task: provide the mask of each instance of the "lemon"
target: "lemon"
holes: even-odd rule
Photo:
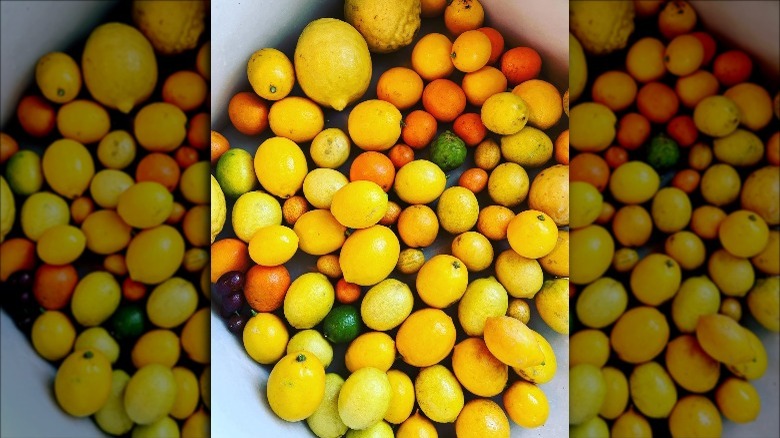
[[[544,274],[539,262],[535,259],[529,259],[517,254],[514,250],[508,249],[499,254],[496,259],[495,266],[497,279],[501,284],[513,298],[533,298],[542,287],[544,279]]]
[[[307,424],[314,434],[320,438],[338,438],[342,436],[347,432],[348,428],[340,418],[338,410],[338,399],[341,388],[343,387],[344,381],[338,374],[332,373],[328,373],[325,377],[325,392],[324,397],[318,408],[306,419]]]
[[[308,329],[313,327],[323,320],[331,309],[335,300],[335,292],[333,286],[328,279],[322,273],[310,272],[302,275],[294,280],[290,286],[285,296],[283,305],[285,318],[290,325],[298,329]]]
[[[161,183],[150,181],[144,181],[135,184],[128,188],[119,196],[117,206],[117,212],[127,224],[133,227],[142,229],[154,227],[163,224],[169,216],[173,207],[173,196]]]
[[[159,53],[166,55],[174,55],[196,47],[200,36],[205,28],[206,4],[202,2],[161,2],[146,0],[135,0],[133,4],[132,14],[133,20]]]
[[[19,150],[10,157],[7,162],[5,174],[8,186],[13,193],[24,196],[28,196],[39,191],[43,184],[43,175],[40,156],[34,151],[30,150]]]
[[[601,368],[605,365],[609,357],[610,351],[609,339],[606,334],[602,331],[594,329],[584,329],[573,334],[570,338],[570,366],[575,366],[582,363],[587,363],[595,366]]]
[[[621,165],[613,171],[609,184],[610,191],[617,201],[627,204],[641,204],[653,198],[660,186],[660,178],[657,172],[646,163],[639,161],[630,161]]]
[[[388,422],[394,424],[399,424],[405,421],[411,414],[414,407],[415,400],[413,383],[406,373],[399,370],[389,370],[387,374],[392,390],[391,404],[384,418]]]
[[[60,139],[52,143],[45,151],[42,158],[42,167],[45,180],[55,192],[67,198],[72,199],[81,195],[87,189],[94,174],[94,164],[91,154],[81,143],[68,139]]]
[[[377,224],[387,212],[388,196],[380,186],[373,181],[359,180],[350,182],[337,191],[333,196],[330,210],[334,217],[343,225],[350,228],[359,229],[367,228]]]
[[[176,400],[170,414],[172,418],[181,419],[186,419],[193,414],[197,406],[200,397],[197,376],[190,370],[182,366],[172,368],[177,387]]]
[[[510,135],[518,132],[525,127],[529,116],[529,111],[528,107],[521,97],[510,92],[501,92],[490,96],[483,104],[481,111],[481,119],[486,128],[492,132],[501,135]]]
[[[617,118],[612,110],[608,107],[602,104],[593,102],[585,102],[572,107],[570,115],[570,143],[571,147],[581,152],[598,152],[602,151],[611,145],[616,135],[616,128]]]
[[[94,29],[87,40],[82,57],[82,67],[85,84],[90,93],[99,103],[127,114],[139,103],[144,101],[153,93],[157,80],[157,64],[153,48],[144,35],[132,26],[115,22],[101,25]]]
[[[168,416],[165,416],[153,422],[145,425],[136,425],[132,431],[131,438],[152,438],[162,436],[179,436],[180,434],[179,427],[175,420]]]
[[[83,222],[81,227],[86,239],[86,247],[91,251],[98,254],[105,255],[112,254],[125,248],[131,240],[132,227],[125,223],[119,215],[113,210],[99,210],[90,214]]]
[[[761,378],[765,374],[768,364],[768,358],[766,349],[761,340],[753,331],[747,330],[750,345],[755,354],[755,358],[750,361],[734,365],[727,365],[727,368],[735,375],[744,379],[753,380]]]
[[[179,338],[173,331],[159,329],[144,333],[136,342],[131,353],[133,364],[137,369],[149,364],[156,363],[164,365],[171,368],[178,362],[180,354],[180,349]]]
[[[386,279],[372,287],[366,293],[361,303],[361,317],[366,326],[374,330],[383,331],[391,330],[401,324],[411,313],[414,302],[414,298],[409,286],[405,283],[395,279]]]
[[[335,169],[345,163],[349,156],[351,146],[351,142],[348,135],[338,128],[328,128],[323,130],[315,136],[310,146],[309,153],[313,161],[318,167]]]
[[[397,264],[400,252],[400,244],[397,237],[393,231],[383,225],[375,225],[368,228],[355,231],[345,241],[339,256],[339,261],[345,281],[363,286],[370,286],[380,282],[388,276]]]
[[[454,346],[452,357],[452,369],[459,382],[469,391],[481,397],[492,397],[502,392],[508,380],[508,366],[496,358],[489,350],[482,338],[473,337],[466,339]]]
[[[387,372],[395,361],[396,351],[395,343],[392,337],[385,333],[381,332],[368,332],[362,334],[353,340],[348,347],[345,354],[345,364],[348,370],[353,373],[358,370],[363,368],[370,367],[375,368],[383,372]]]
[[[323,255],[331,253],[341,248],[346,239],[346,227],[337,221],[337,220],[329,210],[317,209],[305,213],[296,221],[293,229],[299,240],[298,246],[303,252],[313,255]]]
[[[346,0],[344,7],[345,20],[357,29],[365,39],[370,51],[377,53],[387,53],[396,51],[410,44],[420,27],[421,22],[420,18],[421,6],[420,2],[415,0],[393,1],[388,0],[376,2],[361,0]]]
[[[148,151],[171,152],[181,145],[186,136],[187,124],[187,117],[184,112],[175,105],[165,102],[156,102],[144,106],[136,115],[133,124],[135,137],[140,145]]]
[[[51,52],[41,57],[36,64],[35,73],[36,82],[43,95],[52,102],[62,104],[70,101],[76,98],[82,86],[81,72],[78,65],[74,59],[65,53],[61,52]]]
[[[396,438],[434,438],[439,436],[436,429],[432,422],[417,410],[417,411],[399,426],[396,432]]]
[[[97,156],[100,163],[107,168],[112,169],[123,169],[130,165],[134,160],[136,153],[136,145],[135,140],[131,134],[123,130],[115,130],[105,135],[100,141],[97,148]]]
[[[582,46],[575,36],[569,33],[569,63],[570,79],[569,84],[570,98],[572,102],[576,102],[585,88],[587,81],[587,61]]]
[[[67,413],[75,417],[84,417],[92,415],[102,407],[110,396],[112,387],[112,377],[111,364],[100,352],[89,350],[79,350],[68,355],[59,367],[54,382],[54,393],[60,407]]]
[[[257,183],[256,176],[254,172],[253,158],[246,150],[237,148],[231,148],[220,156],[215,169],[214,176],[225,195],[232,198],[235,198],[255,188]]]
[[[192,438],[200,436],[206,436],[210,434],[210,416],[202,407],[187,418],[182,425],[181,430],[181,437],[188,438]]]
[[[724,137],[735,131],[740,123],[741,119],[741,112],[735,102],[724,96],[717,95],[706,97],[697,103],[693,115],[693,119],[697,129],[701,132],[712,137]]]
[[[90,100],[84,100],[80,99],[64,104],[57,112],[57,128],[62,136],[84,144],[88,144],[97,142],[103,138],[110,130],[110,118],[108,113],[105,108]]]
[[[292,90],[295,80],[294,66],[287,56],[282,52],[274,48],[263,48],[253,53],[250,58],[247,65],[247,74],[250,83],[255,93],[266,100],[275,101],[285,98]]]
[[[464,395],[461,385],[451,371],[439,364],[421,369],[415,381],[415,393],[418,404],[425,416],[438,423],[453,423],[464,407]]]
[[[345,438],[394,438],[393,428],[385,421],[380,421],[365,429],[359,430],[351,429],[347,431]]]
[[[14,198],[10,188],[4,178],[0,175],[0,242],[2,242],[4,238],[11,230],[15,221],[15,215],[16,211]]]
[[[76,331],[70,319],[62,312],[49,310],[42,313],[36,318],[31,331],[31,341],[36,352],[45,359],[53,361],[59,360],[67,356],[71,352],[76,336]]]
[[[437,206],[437,216],[442,227],[451,234],[459,234],[471,230],[477,222],[479,211],[479,205],[476,197],[473,192],[463,187],[457,186],[446,189],[439,198]]]
[[[210,225],[211,243],[213,243],[216,237],[222,230],[224,226],[226,218],[226,204],[224,195],[220,186],[216,179],[213,175],[210,175],[211,187],[211,192],[210,197],[211,201],[210,206]],[[281,215],[281,209],[279,206],[279,212]]]
[[[90,327],[100,325],[111,316],[118,307],[122,296],[120,285],[112,275],[107,272],[99,271],[90,273],[81,279],[75,287],[71,301],[71,310],[76,321],[83,326]]]
[[[750,131],[743,129],[738,129],[726,136],[713,140],[713,152],[716,158],[720,161],[733,166],[743,167],[752,166],[758,163],[764,155],[764,145],[761,139],[757,135]]]
[[[669,425],[671,436],[722,436],[722,422],[720,413],[715,405],[710,399],[703,396],[695,395],[689,395],[679,400],[670,414],[669,419]]]
[[[510,162],[516,163],[526,168],[531,167],[538,167],[542,166],[552,158],[553,150],[553,143],[549,136],[543,131],[531,126],[526,126],[514,134],[501,136],[501,149],[503,157]]]
[[[506,314],[508,306],[508,294],[505,288],[493,277],[487,277],[474,280],[469,284],[465,292],[458,305],[458,319],[465,333],[470,336],[482,336],[487,318],[495,316],[502,316]]]
[[[401,120],[402,116],[399,110],[390,103],[382,100],[373,99],[360,102],[351,110],[348,119],[348,130],[350,138],[360,148],[367,151],[384,151],[395,145],[401,134]]]
[[[626,308],[628,303],[628,295],[623,284],[609,277],[602,277],[588,285],[578,293],[576,304],[576,311],[577,317],[585,326],[593,328],[603,328],[613,323],[622,315]]]
[[[549,416],[549,402],[543,390],[538,386],[521,380],[516,382],[509,387],[504,394],[503,399],[504,405],[510,418],[519,425],[526,428],[535,428],[543,426]]]
[[[587,182],[577,181],[570,182],[570,222],[569,224],[572,229],[579,228],[590,225],[597,219],[601,212],[603,199],[602,194],[591,184]]]
[[[235,203],[231,212],[231,218],[232,226],[237,237],[245,242],[249,242],[257,231],[262,228],[273,225],[280,225],[282,220],[282,211],[281,206],[277,200],[272,196],[266,193],[259,191],[252,191],[241,195]]]
[[[299,239],[293,230],[288,227],[280,225],[270,225],[257,231],[249,242],[249,254],[253,261],[262,266],[278,266],[283,264],[290,260],[297,251]]]
[[[312,329],[308,329],[300,331],[290,338],[286,348],[286,354],[296,353],[302,351],[307,351],[313,354],[318,358],[325,368],[329,366],[333,358],[333,348],[320,332]]]
[[[336,192],[350,182],[345,175],[336,170],[328,168],[318,168],[310,171],[306,176],[303,183],[303,191],[305,199],[314,207],[320,209],[330,209],[333,198]]]
[[[619,436],[644,437],[652,435],[652,430],[650,424],[642,415],[638,413],[632,408],[624,413],[616,419],[611,430],[612,436]]]
[[[677,401],[677,390],[671,378],[664,368],[656,362],[649,361],[635,367],[629,378],[629,392],[633,403],[640,412],[651,418],[665,418],[669,415]]]
[[[682,335],[669,342],[666,347],[665,362],[667,370],[676,383],[684,389],[696,393],[708,392],[715,387],[720,377],[720,364],[703,350],[694,336],[690,335]]]
[[[702,315],[698,320],[696,326],[696,338],[704,351],[710,356],[719,361],[728,365],[735,365],[754,360],[757,353],[753,350],[749,341],[748,330],[732,319],[727,316],[719,314]]]
[[[21,208],[20,219],[23,231],[26,237],[33,241],[37,241],[46,230],[56,225],[67,225],[70,219],[70,211],[68,205],[61,197],[49,192],[39,192],[33,194],[26,199]]]
[[[570,427],[568,436],[571,438],[581,438],[603,436],[610,436],[609,427],[605,420],[598,416],[596,416],[585,422],[573,427]]]
[[[525,200],[529,191],[530,183],[528,175],[524,169],[517,163],[506,162],[500,164],[491,171],[488,180],[488,192],[492,200],[496,203],[505,207],[515,207]]]
[[[111,393],[105,404],[95,414],[95,421],[102,430],[113,435],[121,435],[127,433],[132,429],[134,424],[125,411],[122,396],[124,390],[130,377],[124,370],[113,370],[112,375]],[[95,330],[96,328],[88,330]]]
[[[508,436],[510,432],[510,425],[507,416],[499,405],[495,402],[491,400],[481,399],[475,399],[466,403],[458,417],[455,426],[456,433],[458,437],[467,438],[495,438]]]
[[[533,334],[536,339],[544,357],[544,362],[533,366],[521,368],[515,367],[514,370],[519,376],[528,381],[537,384],[543,384],[552,380],[556,374],[557,368],[557,358],[551,344],[538,332],[534,331]]]
[[[308,170],[305,156],[298,145],[291,140],[283,137],[272,137],[261,144],[256,151],[254,161],[255,172],[263,188],[272,194],[284,199],[294,195],[302,186]]]
[[[588,2],[572,2],[569,15],[571,31],[579,40],[586,52],[596,55],[604,55],[625,47],[628,39],[634,29],[634,6],[632,1],[624,0],[615,2],[615,1],[601,1]]]
[[[661,353],[668,342],[670,330],[666,317],[654,307],[640,306],[631,309],[624,313],[617,321],[611,332],[610,341],[613,349],[621,360],[630,363],[641,363],[651,360]]]
[[[433,308],[446,308],[460,299],[464,294],[468,285],[468,271],[465,265],[460,260],[453,256],[445,254],[438,254],[426,262],[419,271],[416,278],[416,285],[417,293],[424,302]]]
[[[414,248],[407,248],[400,252],[396,268],[403,274],[413,274],[419,271],[419,270],[425,262],[425,255],[422,250]]]
[[[157,284],[171,277],[178,269],[183,259],[185,242],[180,233],[173,227],[166,225],[161,225],[156,227],[145,229],[133,237],[128,246],[126,256],[126,262],[130,278],[136,281],[148,284]]]
[[[134,179],[126,173],[119,170],[111,169],[103,169],[95,174],[90,184],[90,194],[95,203],[100,206],[107,209],[115,209],[118,203],[118,199],[121,194],[135,183]]]
[[[150,321],[156,326],[164,328],[174,328],[179,326],[189,319],[193,314],[197,308],[198,296],[197,292],[193,284],[189,281],[179,277],[174,277],[168,279],[153,289],[150,294],[146,304],[146,311]]]
[[[389,409],[392,395],[392,388],[386,373],[371,367],[366,367],[353,372],[346,380],[340,391],[338,399],[338,412],[343,422],[352,429],[365,429],[381,421]]]
[[[311,100],[303,97],[295,96],[291,96],[280,100],[272,104],[268,116],[269,124],[272,131],[275,135],[287,138],[297,143],[302,143],[311,141],[324,128],[324,115],[321,108],[317,104]]]
[[[55,225],[44,232],[40,237],[36,246],[36,250],[38,255],[44,263],[55,265],[63,265],[71,263],[77,259],[84,251],[86,244],[86,239],[84,233],[79,229],[70,225]]]
[[[400,168],[397,173],[394,184],[394,190],[401,200],[410,204],[427,204],[432,202],[440,196],[445,189],[446,185],[446,176],[439,166],[427,160],[420,159],[411,161]]]
[[[138,369],[131,377],[125,389],[123,400],[128,415],[136,424],[148,425],[166,417],[174,405],[176,394],[176,383],[173,373],[170,368],[159,364],[151,364]]]
[[[322,18],[311,22],[305,27],[298,39],[294,55],[294,63],[296,76],[305,94],[319,104],[340,111],[364,95],[370,84],[372,69],[370,54],[365,40],[355,28],[343,21],[331,18]]]
[[[273,314],[260,312],[251,317],[244,327],[242,336],[244,348],[249,356],[260,364],[274,364],[285,355],[287,345],[289,338],[287,329],[283,321],[277,316]]]
[[[81,332],[76,338],[73,347],[74,350],[96,350],[100,352],[113,364],[119,358],[120,348],[116,340],[109,334],[107,330],[101,327],[91,327]]]
[[[453,255],[461,260],[466,266],[470,272],[478,272],[487,269],[492,264],[494,255],[493,248],[488,238],[478,232],[472,231],[468,231],[457,236],[453,241],[451,248]]]
[[[775,276],[757,281],[747,295],[747,304],[751,314],[762,326],[771,331],[776,332],[780,332],[780,311],[778,311],[780,300],[780,277]]]
[[[605,381],[600,369],[593,365],[589,364],[581,364],[573,367],[569,370],[569,390],[570,398],[569,423],[573,425],[581,424],[596,416],[600,410],[605,399],[607,390]]]

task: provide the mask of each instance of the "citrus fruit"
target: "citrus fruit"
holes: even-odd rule
[[[282,137],[274,137],[262,142],[255,153],[254,162],[255,172],[260,183],[269,193],[284,199],[294,195],[303,186],[303,181],[308,171],[305,156],[296,143],[289,139]]]
[[[255,92],[261,97],[268,100],[275,101],[279,100],[287,96],[292,90],[295,80],[295,75],[294,68],[292,63],[283,52],[273,48],[263,48],[253,53],[250,58],[247,64],[247,74],[250,84]]]
[[[258,313],[249,319],[244,327],[242,336],[244,348],[252,359],[262,364],[271,364],[275,363],[285,355],[286,348],[289,338],[288,333],[283,321],[274,314],[266,313]]]
[[[455,421],[463,408],[464,404],[464,396],[462,388],[458,381],[451,371],[442,365],[434,365],[420,370],[414,384],[417,403],[425,416],[438,423],[450,423]]]
[[[100,352],[89,350],[79,350],[70,354],[58,368],[54,383],[54,390],[57,401],[61,408],[70,415],[78,417],[85,417],[93,414],[99,410],[108,399],[111,392],[112,382],[111,364]]]
[[[375,225],[368,228],[358,230],[352,233],[345,241],[340,253],[339,261],[345,281],[363,286],[373,285],[384,279],[390,274],[397,263],[400,251],[400,246],[397,236],[387,227],[380,225]]]
[[[300,276],[291,283],[284,300],[284,315],[288,323],[297,329],[306,329],[311,328],[322,321],[331,310],[335,299],[335,291],[328,278],[319,273],[310,272]]]
[[[422,367],[430,366],[438,363],[450,353],[455,343],[455,327],[450,317],[439,309],[425,308],[412,313],[401,325],[396,335],[396,348],[405,362],[413,366]]]
[[[345,380],[338,397],[338,411],[343,423],[353,429],[365,429],[381,421],[389,409],[392,395],[392,387],[386,373],[375,368],[365,367],[354,372]]]

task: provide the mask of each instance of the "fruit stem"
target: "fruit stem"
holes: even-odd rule
[[[305,354],[301,353],[296,357],[296,361],[299,362],[303,362],[307,359],[306,358]]]

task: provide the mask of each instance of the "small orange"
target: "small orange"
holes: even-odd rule
[[[176,151],[174,157],[177,163],[181,169],[185,169],[199,161],[198,152],[195,148],[187,146],[180,146]]]
[[[703,239],[714,239],[718,237],[718,231],[720,224],[726,217],[726,213],[720,208],[710,205],[702,205],[693,210],[690,225],[690,229],[697,235]]]
[[[706,170],[711,164],[713,157],[713,153],[712,149],[709,145],[702,143],[697,143],[692,146],[688,154],[688,163],[691,168],[700,171]]]
[[[462,173],[458,181],[458,185],[466,188],[476,194],[481,192],[486,187],[489,176],[485,170],[480,168],[471,168]]]
[[[477,30],[468,30],[459,35],[453,43],[452,52],[453,65],[460,71],[467,73],[476,71],[483,67],[487,64],[491,54],[492,48],[491,42],[487,35]]]
[[[147,155],[139,161],[135,174],[136,182],[149,181],[157,182],[166,187],[172,193],[177,187],[181,172],[178,163],[170,156],[166,154],[158,152],[154,152]]]
[[[421,77],[414,70],[403,67],[394,67],[384,72],[379,78],[377,85],[377,97],[382,100],[387,101],[391,103],[400,110],[405,110],[410,108],[416,104],[421,98],[423,87],[423,82]]]
[[[618,144],[628,150],[634,150],[642,146],[649,137],[651,129],[650,123],[645,116],[635,112],[631,112],[622,116],[619,122],[616,137]]]
[[[484,21],[484,9],[478,0],[454,0],[449,3],[444,12],[444,20],[446,28],[453,34],[457,36],[469,30],[475,30],[481,27]]]
[[[686,34],[690,32],[696,24],[697,18],[696,13],[692,6],[687,2],[683,0],[674,0],[667,3],[658,16],[658,28],[662,35],[668,39],[672,39],[676,36]]]
[[[648,242],[653,230],[653,224],[651,216],[645,208],[639,205],[628,205],[619,209],[614,216],[612,223],[613,234],[618,242],[622,245],[628,247],[639,247]]]
[[[25,238],[13,238],[5,241],[0,245],[0,281],[5,282],[12,273],[23,270],[29,270],[34,268],[36,261],[36,255],[35,244],[31,241]]]
[[[452,43],[445,35],[438,33],[429,33],[421,38],[415,45],[412,52],[411,61],[412,67],[424,80],[429,81],[449,76],[454,70],[451,56],[452,48]]]
[[[122,295],[126,300],[131,302],[138,301],[142,299],[146,296],[147,292],[147,288],[145,284],[133,280],[129,277],[126,277],[122,283]]]
[[[405,144],[414,149],[422,149],[431,143],[436,135],[438,124],[436,118],[428,112],[421,110],[415,110],[407,115],[403,122],[402,133],[402,139]]]
[[[397,203],[393,201],[388,201],[387,209],[385,214],[379,223],[382,225],[389,226],[396,224],[402,210],[401,206]]]
[[[103,262],[104,269],[114,275],[119,277],[127,275],[128,271],[127,269],[126,260],[123,254],[119,253],[115,253],[106,257]]]
[[[335,292],[337,301],[343,304],[350,304],[356,302],[360,298],[362,291],[360,286],[356,284],[348,282],[342,278],[337,281]]]
[[[193,147],[197,149],[205,149],[208,144],[208,137],[210,129],[210,123],[211,121],[209,113],[202,112],[195,115],[189,120],[187,132],[187,142]]]
[[[671,119],[666,126],[666,131],[669,136],[678,143],[679,146],[685,148],[692,146],[698,138],[699,132],[692,117],[688,115],[680,115]]]
[[[44,309],[51,310],[55,310],[62,309],[68,305],[78,282],[78,274],[74,266],[69,264],[57,266],[45,264],[38,267],[34,275],[33,288],[33,293],[37,301]]]
[[[634,0],[634,4],[635,12],[637,17],[645,18],[650,17],[657,15],[664,3],[664,0]]]
[[[396,169],[400,169],[404,165],[414,160],[414,150],[409,146],[403,143],[399,143],[392,147],[388,153],[388,156]]]
[[[482,27],[477,30],[485,34],[490,39],[491,43],[491,54],[487,64],[493,64],[499,59],[503,52],[505,43],[503,37],[500,32],[495,29],[491,27]]]
[[[605,151],[604,158],[608,165],[611,169],[615,169],[629,160],[628,153],[625,149],[619,146],[611,146]]]
[[[494,139],[486,139],[478,145],[475,151],[474,158],[476,166],[487,171],[494,169],[499,164],[501,157],[501,151],[500,147]]]
[[[693,169],[685,169],[676,173],[672,180],[672,186],[680,189],[687,194],[692,194],[698,187],[700,180],[700,176],[699,172]]]
[[[404,209],[399,216],[397,225],[400,238],[406,245],[413,248],[426,247],[432,244],[438,235],[439,227],[439,223],[435,212],[429,206],[420,204],[422,205],[412,205]]]
[[[600,155],[588,152],[579,154],[572,158],[570,164],[570,181],[581,181],[589,183],[595,187],[599,192],[603,192],[609,182],[610,172],[607,162]]]
[[[609,224],[612,220],[616,212],[615,207],[611,203],[607,202],[602,202],[602,208],[600,213],[595,222],[600,225],[604,225]]]
[[[208,93],[208,86],[204,78],[194,71],[183,70],[175,72],[166,78],[162,88],[162,97],[164,101],[175,105],[185,112],[191,111],[196,109],[204,103]]]
[[[268,128],[269,124],[268,116],[269,114],[269,108],[267,103],[253,92],[239,92],[230,99],[228,107],[228,114],[231,122],[238,131],[245,135],[258,135]]]
[[[498,241],[505,239],[507,235],[507,229],[509,224],[515,215],[513,211],[506,207],[498,205],[489,205],[479,212],[477,224],[477,230],[491,240]]]
[[[225,238],[214,242],[211,246],[210,250],[211,258],[211,282],[214,283],[225,273],[231,271],[247,272],[250,262],[247,244],[238,239],[232,238]]]
[[[310,207],[307,200],[303,196],[297,195],[289,198],[282,204],[282,212],[285,222],[291,226],[295,224],[300,216],[309,211]]]
[[[621,111],[627,108],[633,103],[637,93],[637,86],[635,80],[629,75],[623,71],[611,70],[603,73],[597,77],[592,86],[592,97],[594,101],[605,105],[614,111]]]
[[[678,112],[679,106],[679,100],[675,92],[668,85],[658,82],[651,82],[644,85],[639,91],[637,95],[636,102],[639,112],[647,118],[650,122],[659,124],[666,123]]]
[[[197,205],[190,208],[183,217],[182,227],[183,233],[188,243],[194,247],[204,247],[210,245],[210,236],[208,231],[210,218],[210,207],[207,205]]]
[[[560,164],[570,164],[569,153],[569,130],[567,129],[562,131],[556,139],[554,145],[554,156],[556,161]]]
[[[750,77],[753,69],[751,57],[744,52],[739,50],[731,50],[719,54],[715,59],[713,65],[713,73],[719,83],[725,87],[729,87],[747,81]]]
[[[258,312],[271,312],[281,307],[288,289],[291,283],[289,272],[284,265],[268,267],[256,265],[247,270],[244,290],[244,294],[248,303],[252,309]]]
[[[780,165],[780,130],[770,137],[766,144],[766,150],[765,154],[769,164],[777,166]]]
[[[226,152],[230,147],[229,141],[220,133],[216,131],[211,130],[210,140],[211,150],[210,160],[212,164],[215,164],[224,152]]]
[[[424,108],[440,122],[448,123],[453,121],[465,110],[466,102],[466,96],[460,86],[453,82],[447,79],[436,79],[425,86],[422,99]]]
[[[480,106],[492,95],[507,90],[507,80],[503,73],[499,69],[490,66],[486,66],[478,70],[464,75],[462,82],[462,87],[469,103],[476,106]]]
[[[18,143],[9,135],[3,132],[0,132],[0,164],[5,163],[13,154],[19,150]]]
[[[453,132],[464,141],[467,146],[476,146],[483,141],[487,133],[487,129],[482,122],[480,114],[474,113],[464,113],[456,118],[453,124]]]
[[[372,151],[367,151],[358,155],[351,164],[349,177],[351,181],[365,180],[374,182],[382,188],[386,192],[392,187],[395,176],[395,168],[390,158],[386,155],[380,152]]]
[[[17,115],[20,123],[25,132],[34,137],[45,137],[52,131],[56,123],[56,114],[52,105],[42,98],[38,96],[26,96],[20,100],[17,109]]]
[[[421,0],[421,16],[425,18],[430,18],[439,16],[443,14],[444,10],[447,5],[447,0]]]
[[[169,216],[166,220],[166,223],[173,225],[178,224],[183,218],[186,213],[186,209],[182,204],[178,202],[174,202],[172,206],[171,214]]]
[[[82,196],[75,199],[71,204],[70,210],[72,219],[75,224],[81,224],[86,218],[90,214],[94,211],[94,203],[92,199],[86,196]]]
[[[715,55],[717,48],[717,44],[714,38],[708,33],[701,31],[693,32],[692,31],[691,35],[697,38],[701,44],[704,51],[704,55],[702,61],[702,65],[707,65],[711,62]]]
[[[513,87],[524,81],[537,78],[541,70],[542,60],[537,51],[529,47],[515,47],[505,52],[501,58],[501,70],[507,79],[510,86]]]
[[[439,309],[425,308],[414,312],[405,319],[398,330],[395,341],[398,352],[406,363],[418,367],[427,367],[438,363],[448,356],[454,347],[456,336],[456,329],[451,317]]]
[[[316,263],[317,271],[330,278],[334,279],[338,278],[342,276],[341,268],[338,262],[338,255],[334,254],[327,254],[319,257]]]

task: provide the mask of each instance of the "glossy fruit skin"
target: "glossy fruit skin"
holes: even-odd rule
[[[274,366],[268,379],[267,390],[268,401],[275,414],[286,421],[299,421],[308,417],[317,409],[325,394],[325,374],[323,365],[314,355],[307,352],[297,352],[285,356]]]
[[[91,350],[80,350],[70,354],[61,365],[56,374],[54,388],[57,400],[61,408],[71,415],[81,417],[91,415],[99,410],[108,398],[110,394],[112,384],[111,369],[111,364],[101,353]]]

